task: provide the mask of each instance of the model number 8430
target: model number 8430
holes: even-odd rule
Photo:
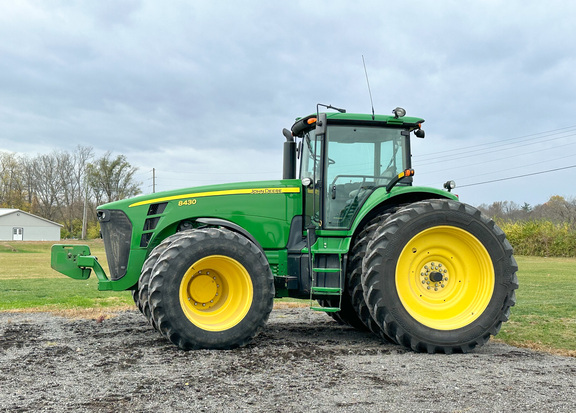
[[[197,201],[196,199],[188,199],[186,200],[182,200],[178,202],[178,206],[187,206],[194,205],[198,202]]]

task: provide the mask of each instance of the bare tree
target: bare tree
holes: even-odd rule
[[[70,234],[79,235],[74,233],[79,229],[79,225],[82,221],[87,193],[87,182],[86,178],[88,161],[92,158],[92,148],[88,147],[78,146],[73,153],[64,152],[56,155],[58,163],[58,172],[62,185],[61,189],[62,193],[58,200],[63,223]]]
[[[16,208],[21,209],[26,209],[27,206],[25,202],[25,189],[22,177],[22,167],[20,159],[16,154],[7,152],[0,152],[0,207]]]
[[[570,199],[568,200],[561,196],[553,195],[546,203],[539,205],[534,208],[533,215],[536,219],[542,219],[551,221],[555,223],[568,223],[572,228],[576,228],[576,199]]]
[[[111,160],[111,153],[107,152],[104,156],[98,159],[93,163],[88,164],[88,183],[94,194],[97,204],[105,202],[110,202],[134,196],[141,193],[140,184],[134,181],[133,177],[137,169],[129,164],[124,155],[119,155],[115,158]]]
[[[32,176],[35,193],[35,212],[45,218],[56,221],[62,217],[59,207],[61,203],[60,197],[62,192],[63,183],[59,171],[59,154],[56,152],[49,154],[40,155],[34,158],[32,165]]]
[[[522,207],[520,205],[512,201],[496,201],[489,205],[485,204],[481,204],[478,208],[485,214],[494,219],[509,221],[519,221],[526,220],[531,218],[532,208],[526,201]]]

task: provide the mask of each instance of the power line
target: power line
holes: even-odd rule
[[[502,146],[506,146],[511,144],[507,144],[503,145],[495,146],[492,148],[488,148],[484,150],[468,151],[457,154],[450,155],[449,159],[445,159],[448,155],[439,160],[437,156],[434,160],[429,160],[420,164],[423,165],[430,165],[435,164],[441,162],[454,161],[458,161],[461,159],[473,157],[477,157],[480,155],[485,155],[496,152],[498,153],[512,149],[516,150],[517,146],[512,147],[508,148],[499,148]],[[528,143],[523,143],[523,147],[532,145],[539,144],[551,141],[576,135],[576,134],[572,134],[554,138]],[[554,149],[560,147],[576,144],[576,142],[572,142],[570,143],[549,148],[545,149]],[[515,155],[510,155],[508,158],[516,157],[524,154],[517,154]]]
[[[572,165],[565,167],[552,169],[550,170],[543,171],[520,175],[504,178],[497,179],[488,181],[480,182],[469,184],[463,185],[459,185],[458,188],[462,188],[490,183],[525,177],[542,174],[564,170],[572,168],[576,168],[576,165]]]
[[[467,153],[469,149],[481,147],[493,146],[498,147],[510,145],[510,143],[502,143],[523,139],[525,139],[524,142],[544,138],[551,136],[569,132],[574,132],[572,129],[576,128],[576,125],[566,127],[542,132],[525,135],[518,137],[503,139],[496,141],[463,147],[446,150],[435,152],[427,153],[423,155],[418,155],[417,158],[425,158],[441,154],[445,154],[454,152],[465,151],[462,153]],[[558,137],[553,139],[563,138],[562,137]],[[532,138],[530,139],[526,139],[527,138]]]
[[[500,173],[502,171],[492,171],[486,173],[469,176],[460,177],[457,179],[465,180],[479,177],[481,176],[492,175],[496,173]],[[536,162],[532,163],[528,165],[524,165],[516,166],[513,168],[517,170],[525,167],[531,167],[545,163],[549,163],[551,161],[549,160],[544,160],[546,161]],[[574,153],[569,155],[564,156],[556,158],[555,157],[555,161],[557,161],[561,159],[569,158],[573,158],[575,157]],[[478,164],[470,164],[466,166],[472,166]],[[484,164],[492,161],[492,160],[484,162]]]

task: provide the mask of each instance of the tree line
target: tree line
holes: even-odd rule
[[[548,201],[543,204],[532,206],[527,203],[520,205],[514,202],[504,201],[495,202],[489,205],[485,204],[481,204],[478,208],[484,213],[497,221],[517,222],[522,221],[536,221],[545,220],[557,224],[566,224],[576,231],[576,199],[567,199],[559,195],[555,195],[550,197]]]
[[[527,255],[549,257],[576,257],[576,199],[568,199],[554,194],[546,203],[532,207],[526,203],[520,205],[506,201],[493,203],[489,205],[483,204],[478,208],[483,212],[495,220],[506,234],[517,255]]]
[[[96,157],[92,147],[78,146],[72,151],[54,151],[50,153],[32,156],[0,151],[0,207],[19,209],[64,225],[62,233],[62,238],[77,238],[82,236],[82,223],[86,221],[89,231],[94,235],[98,233],[95,210],[97,205],[141,194],[140,183],[133,179],[138,168],[132,167],[123,154],[115,157],[109,152],[100,157]]]

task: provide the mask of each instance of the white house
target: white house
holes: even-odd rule
[[[16,241],[20,240],[27,241],[60,241],[60,232],[62,225],[23,211],[18,209],[14,209],[0,208],[0,241]]]

